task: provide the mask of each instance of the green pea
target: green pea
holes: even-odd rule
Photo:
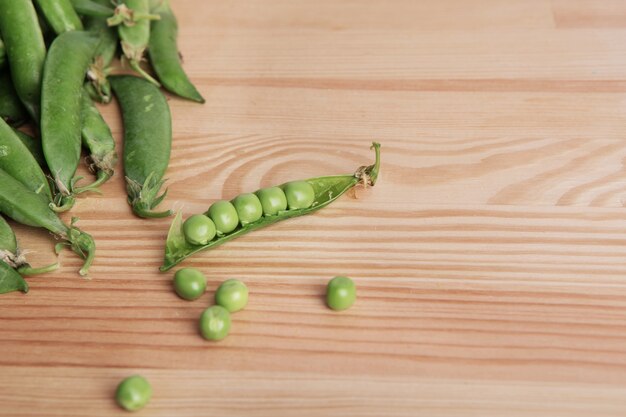
[[[200,318],[200,323],[199,323],[201,335],[206,339],[216,341],[224,339],[228,335],[231,325],[230,312],[222,306],[216,305],[211,307],[210,307],[203,312]]]
[[[272,216],[278,214],[278,213],[287,209],[287,200],[285,194],[281,188],[277,187],[271,187],[267,188],[264,188],[257,191],[256,194],[260,201],[262,206],[264,215],[267,216]]]
[[[246,307],[248,300],[248,287],[242,282],[235,279],[230,279],[223,282],[218,288],[215,294],[215,303],[223,307],[231,313],[239,311]]]
[[[342,276],[338,276],[329,281],[327,286],[326,297],[327,306],[334,310],[344,310],[350,308],[356,300],[356,287],[353,281],[348,277]]]
[[[211,205],[208,211],[208,215],[214,223],[218,234],[226,234],[231,232],[237,228],[239,221],[236,209],[231,202],[223,200],[215,202]]]
[[[254,194],[250,193],[244,193],[233,199],[232,203],[236,210],[241,224],[244,225],[257,221],[263,216],[263,209],[258,197]]]
[[[184,268],[176,271],[173,282],[175,291],[180,297],[186,300],[194,300],[203,295],[206,289],[207,283],[206,277],[198,270],[194,268]]]
[[[315,197],[314,188],[306,181],[294,181],[285,184],[283,188],[288,204],[290,210],[308,208],[313,204]]]
[[[214,223],[210,218],[202,214],[197,215],[193,215],[186,220],[183,224],[183,232],[187,242],[193,245],[204,245],[211,241],[216,236],[216,228]]]
[[[152,394],[152,389],[148,381],[140,375],[134,375],[123,380],[118,386],[116,392],[116,400],[120,407],[121,407],[128,411],[136,411],[141,409],[150,401]]]

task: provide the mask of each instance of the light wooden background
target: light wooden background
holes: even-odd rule
[[[103,188],[104,195],[81,199],[72,214],[81,217],[80,225],[98,240],[98,256],[89,281],[78,277],[79,260],[68,252],[58,273],[30,279],[31,292],[0,297],[0,414],[4,416],[121,416],[112,399],[115,386],[123,377],[139,372],[151,380],[155,396],[141,416],[626,416],[626,162],[626,3],[622,0],[396,0],[271,0],[222,1],[178,0],[173,4],[180,22],[180,44],[188,72],[208,101],[203,106],[171,98],[175,141],[166,203],[189,214],[203,211],[213,200],[293,179],[348,172],[372,160],[368,145],[374,138],[383,144],[383,172],[376,188],[345,198],[315,215],[282,223],[193,258],[184,265],[200,268],[209,278],[209,292],[197,302],[182,302],[171,290],[172,273],[158,274],[168,221],[135,219],[127,208],[121,174]],[[235,315],[230,338],[220,343],[209,343],[197,336],[196,321],[220,281],[233,277],[243,279],[251,290],[249,308]],[[354,308],[339,315],[324,308],[322,297],[326,280],[341,273],[356,280],[360,294]],[[23,246],[34,250],[33,263],[53,260],[49,237],[19,227]],[[122,133],[115,103],[103,110],[118,137]]]

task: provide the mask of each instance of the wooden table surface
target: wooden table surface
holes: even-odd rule
[[[172,273],[158,273],[169,220],[141,220],[132,216],[126,204],[121,170],[103,189],[104,195],[82,198],[71,214],[80,217],[79,225],[97,238],[98,252],[89,281],[78,276],[79,259],[67,251],[57,273],[29,279],[31,292],[0,297],[0,416],[123,416],[112,399],[117,382],[137,372],[151,380],[155,397],[140,416],[551,416],[626,416],[626,133],[626,3],[622,0],[395,0],[270,0],[222,1],[174,0],[186,70],[207,100],[205,106],[170,98],[175,133],[166,205],[189,214],[204,211],[212,201],[294,179],[350,172],[373,159],[368,146],[373,139],[382,142],[383,168],[377,187],[346,197],[316,214],[275,225],[193,258],[183,265],[200,268],[209,278],[209,291],[198,302],[182,302],[171,290]],[[222,280],[235,276],[250,287],[249,308],[234,315],[231,335],[221,343],[206,342],[197,334],[197,320]],[[323,307],[324,284],[339,273],[353,277],[360,291],[355,307],[341,314]],[[52,260],[51,239],[44,232],[17,228],[34,264]],[[116,104],[103,108],[117,138],[122,132]]]

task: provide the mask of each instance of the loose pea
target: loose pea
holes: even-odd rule
[[[248,300],[248,287],[242,282],[235,279],[230,279],[223,282],[218,288],[215,294],[215,303],[223,307],[231,313],[239,311],[246,307]]]
[[[208,211],[208,215],[214,223],[218,234],[224,234],[229,233],[236,229],[239,223],[237,211],[231,202],[222,200],[216,202],[211,205]]]
[[[210,218],[202,214],[197,215],[193,215],[186,220],[183,225],[183,232],[187,242],[193,245],[204,245],[211,241],[216,236],[216,228],[214,223]]]
[[[189,300],[191,301],[196,299],[203,295],[206,289],[207,283],[206,277],[198,270],[194,268],[184,268],[177,271],[174,277],[173,283],[176,294],[185,300]]]
[[[263,216],[263,209],[258,197],[254,194],[250,193],[244,193],[233,199],[232,203],[236,210],[241,224],[244,225],[257,221]]]
[[[305,181],[294,181],[285,184],[283,189],[287,200],[288,204],[290,210],[309,208],[314,202],[315,195],[312,185]]]
[[[264,188],[257,191],[256,194],[260,201],[262,206],[264,215],[267,216],[272,216],[278,214],[278,213],[287,209],[287,200],[285,194],[281,188],[277,187],[271,187],[267,188]]]
[[[136,411],[141,409],[150,401],[152,394],[152,389],[148,381],[140,375],[134,375],[123,380],[118,386],[116,392],[116,400],[120,407],[121,407],[128,411]]]
[[[350,308],[356,300],[356,287],[353,281],[348,277],[338,276],[329,281],[327,286],[326,297],[327,306],[334,310],[344,310]]]
[[[204,339],[216,341],[224,339],[228,335],[231,325],[230,312],[222,306],[216,305],[211,307],[210,307],[203,312],[200,318],[200,331]]]

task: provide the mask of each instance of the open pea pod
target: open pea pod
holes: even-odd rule
[[[313,187],[314,195],[313,203],[307,208],[285,210],[271,216],[263,216],[259,220],[239,226],[237,229],[227,234],[219,234],[212,240],[204,245],[193,245],[186,240],[183,229],[183,221],[181,211],[177,214],[171,225],[166,241],[164,263],[159,270],[164,272],[170,269],[187,258],[198,252],[213,248],[233,239],[266,226],[291,218],[305,215],[316,211],[326,206],[336,200],[346,192],[358,184],[363,184],[367,186],[374,186],[377,180],[380,166],[380,144],[374,142],[372,146],[375,152],[375,161],[373,165],[360,167],[354,174],[319,177],[304,180]]]

